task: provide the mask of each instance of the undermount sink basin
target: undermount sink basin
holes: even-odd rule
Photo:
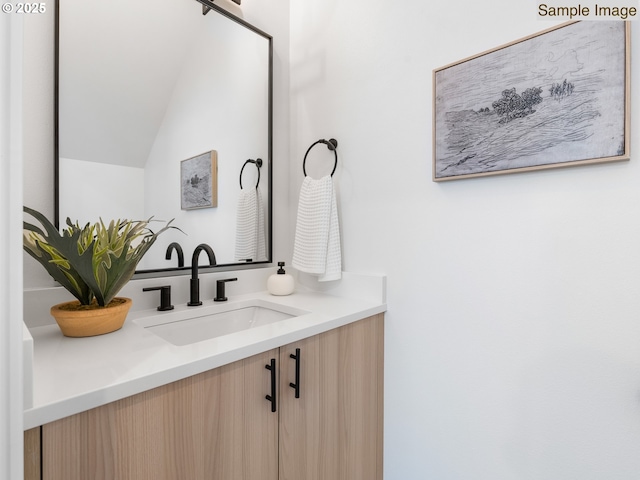
[[[262,301],[247,301],[228,305],[218,305],[198,307],[194,307],[181,311],[159,314],[134,320],[134,322],[167,341],[178,346],[182,346],[247,330],[268,325],[304,314],[308,312],[294,308]]]

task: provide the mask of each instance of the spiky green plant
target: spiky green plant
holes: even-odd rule
[[[105,225],[102,220],[94,224],[87,223],[83,228],[67,219],[67,226],[62,233],[41,213],[25,206],[23,211],[39,221],[44,230],[30,223],[24,222],[23,248],[45,268],[48,273],[84,305],[90,305],[94,299],[101,306],[108,305],[126,283],[131,279],[139,262],[161,233],[172,227],[170,221],[156,233],[147,228],[151,219],[144,221],[116,220]]]

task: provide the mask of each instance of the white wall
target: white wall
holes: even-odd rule
[[[67,217],[82,226],[89,222],[94,224],[100,217],[106,222],[112,219],[146,219],[144,204],[144,188],[145,172],[143,168],[117,165],[65,158],[61,157],[59,161],[60,183],[60,190],[77,192],[72,195],[61,196],[59,208],[61,213],[60,225],[64,227]],[[117,189],[117,195],[114,195],[114,189]],[[106,203],[103,199],[110,199]]]
[[[47,10],[44,14],[24,16],[23,65],[23,158],[24,186],[23,203],[53,219],[54,191],[53,187],[54,169],[53,139],[54,127],[54,2],[46,2]],[[25,288],[54,285],[53,281],[42,267],[23,253],[24,282]]]
[[[198,24],[200,28],[192,43],[193,47],[187,51],[145,166],[145,204],[147,217],[155,214],[157,218],[175,219],[174,224],[182,231],[169,231],[157,240],[139,265],[141,269],[157,267],[170,242],[179,242],[188,256],[203,241],[213,248],[218,263],[233,263],[238,260],[235,255],[237,200],[240,193],[239,174],[246,159],[268,158],[268,108],[266,82],[268,75],[268,40],[220,16],[212,18],[213,14]],[[212,150],[217,151],[216,207],[189,211],[181,209],[181,161]],[[243,186],[256,185],[257,173],[255,166],[243,171]],[[265,162],[261,177],[260,191],[266,199],[269,181]],[[200,264],[209,265],[206,255],[201,255]],[[203,53],[200,45],[208,45],[207,53]],[[253,261],[265,260],[264,256]]]
[[[19,253],[21,246],[21,233],[22,159],[22,45],[23,23],[21,18],[4,15],[0,18],[0,262],[3,267],[0,271],[0,480],[23,478],[22,456],[23,452],[22,432],[23,426],[21,413],[23,408],[22,315],[22,300],[21,296],[22,270]]]
[[[192,48],[194,38],[198,32],[197,26],[203,24],[200,6],[193,1],[155,0],[111,0],[107,2],[89,2],[82,0],[64,0],[59,2],[61,23],[60,36],[61,45],[59,58],[61,78],[59,84],[60,106],[60,156],[102,163],[143,167],[152,146],[185,57]]]
[[[535,20],[536,6],[530,2],[455,0],[435,3],[416,0],[398,3],[359,0],[291,2],[291,192],[298,192],[302,179],[302,158],[307,147],[316,139],[334,137],[339,141],[339,168],[334,178],[338,184],[345,270],[388,274],[388,307],[385,346],[385,480],[638,479],[640,474],[640,323],[638,319],[640,280],[640,163],[635,159],[629,162],[441,183],[431,182],[432,70],[554,25]],[[632,110],[632,147],[638,145],[638,101]],[[638,78],[640,59],[636,56],[631,78]],[[632,42],[639,43],[640,30],[634,28]]]

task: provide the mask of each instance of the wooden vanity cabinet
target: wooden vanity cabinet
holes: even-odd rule
[[[220,479],[230,480],[253,479],[278,480],[277,454],[278,418],[265,407],[264,393],[270,386],[269,372],[263,366],[279,353],[276,349],[78,414],[42,426],[42,480],[201,480]]]
[[[280,480],[382,480],[383,362],[383,314],[375,316],[280,348],[281,389],[280,414]],[[295,389],[289,385],[295,383],[296,360],[291,356],[300,356],[299,398],[295,398]]]
[[[383,315],[380,314],[331,331],[102,406],[25,432],[25,441],[41,430],[42,480],[205,480],[382,480]],[[272,412],[272,404],[265,397],[271,394],[271,372],[264,367],[276,359],[276,412]],[[295,350],[299,348],[299,399],[290,384],[295,382]]]
[[[41,480],[41,462],[40,439],[41,427],[36,427],[24,432],[24,452],[23,456],[24,460],[24,480]]]

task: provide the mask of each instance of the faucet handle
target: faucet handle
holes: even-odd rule
[[[229,278],[216,281],[216,296],[214,299],[215,302],[221,302],[229,300],[225,295],[225,286],[226,282],[237,281],[237,278]]]
[[[157,310],[162,311],[166,311],[174,309],[174,307],[171,303],[171,286],[169,285],[162,286],[150,287],[143,288],[143,292],[160,290],[161,300],[161,305],[157,307]]]

